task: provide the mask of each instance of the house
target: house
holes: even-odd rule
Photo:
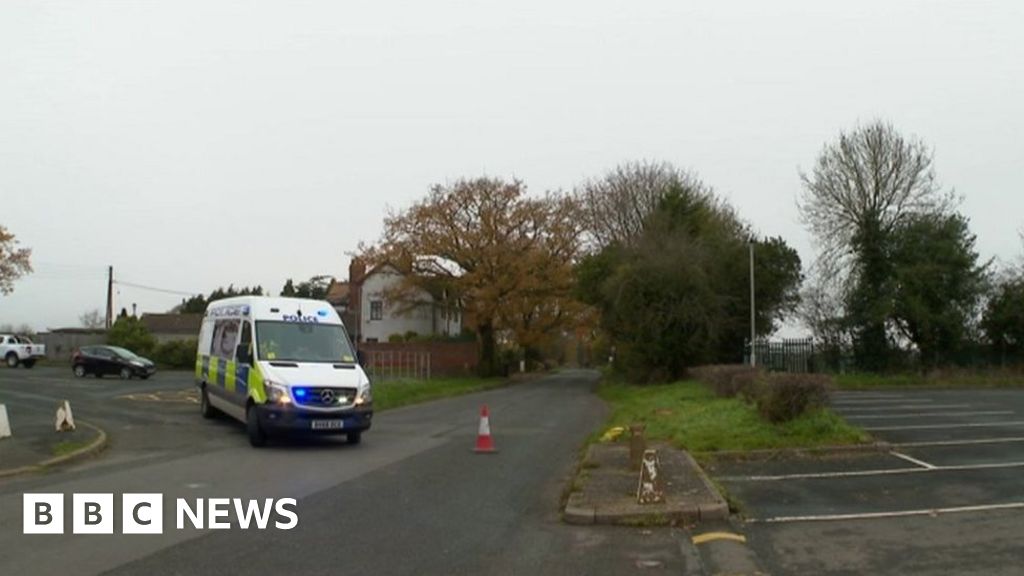
[[[447,299],[444,293],[435,295],[425,290],[418,290],[411,294],[404,294],[400,302],[392,294],[402,281],[402,275],[394,266],[383,264],[368,270],[360,259],[356,258],[350,262],[348,282],[334,281],[330,284],[326,298],[339,313],[356,342],[386,342],[394,335],[404,335],[411,332],[421,336],[458,336],[462,330],[462,315],[457,301]]]
[[[185,314],[167,313],[144,313],[140,319],[141,323],[160,344],[171,341],[190,340],[197,338],[202,324],[203,314],[189,313]]]

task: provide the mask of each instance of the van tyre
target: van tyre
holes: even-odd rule
[[[358,432],[351,432],[347,433],[347,442],[353,445],[357,445],[361,443],[362,431]]]
[[[124,380],[128,380],[132,378],[132,371],[128,368],[122,368],[119,374],[121,379]]]
[[[267,439],[266,435],[260,424],[257,410],[255,406],[251,405],[247,408],[246,417],[246,426],[250,444],[254,447],[262,447],[266,445]]]
[[[210,404],[209,397],[206,387],[205,386],[201,388],[200,395],[200,407],[202,416],[207,419],[214,419],[218,414],[218,410]]]
[[[6,365],[10,368],[14,368],[18,366],[19,362],[18,356],[12,352],[7,354],[5,358]]]
[[[82,378],[86,376],[86,371],[83,365],[78,365],[74,366],[73,371],[74,375],[79,378]]]

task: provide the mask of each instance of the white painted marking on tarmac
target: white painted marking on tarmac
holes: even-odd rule
[[[959,440],[933,441],[893,443],[890,446],[906,448],[920,447],[924,448],[929,447],[946,447],[972,445],[977,445],[1024,442],[1024,436],[1016,437],[986,438],[981,439]]]
[[[974,406],[967,404],[950,404],[944,405],[924,404],[920,405],[908,404],[903,405],[872,407],[851,407],[843,410],[844,415],[848,412],[869,412],[892,411],[904,410],[927,409],[953,409],[970,408]]]
[[[895,399],[904,398],[907,396],[894,394],[871,394],[849,393],[833,393],[833,396],[838,398],[853,399]]]
[[[936,429],[963,428],[995,427],[1006,426],[1024,426],[1024,421],[1005,421],[1007,422],[975,423],[943,424],[925,425],[890,426],[874,427],[865,427],[862,429],[870,431],[888,431],[911,430]]]
[[[881,419],[904,418],[939,417],[972,416],[1005,415],[1015,414],[1014,411],[1005,410],[1003,411],[943,412],[921,413],[870,415],[855,415],[843,414],[843,417],[849,419]]]
[[[847,399],[835,399],[832,404],[851,406],[855,405],[874,404],[892,404],[892,400],[880,399],[865,399],[861,400]],[[926,403],[935,402],[932,399],[914,399],[913,403]],[[903,399],[895,399],[898,401]]]
[[[767,476],[723,477],[722,481],[733,482],[764,482],[790,480],[817,479],[828,479],[877,476],[956,471],[966,471],[1019,468],[1024,467],[1024,462],[1010,462],[1005,463],[941,466],[933,466],[929,468],[918,467],[912,468],[878,469],[838,472],[808,473]]]
[[[929,469],[935,469],[936,466],[902,453],[896,451],[892,451],[889,453],[893,456],[918,465],[924,468]]]
[[[917,516],[934,516],[946,514],[1007,510],[1024,508],[1024,502],[1013,502],[1002,504],[969,506],[927,509],[908,510],[887,512],[824,515],[776,517],[763,519],[749,519],[749,523],[779,523],[852,520],[893,518]]]

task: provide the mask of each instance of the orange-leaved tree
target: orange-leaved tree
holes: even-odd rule
[[[576,202],[568,196],[552,193],[539,197],[528,196],[523,182],[482,177],[433,186],[428,195],[405,210],[390,213],[385,220],[384,233],[378,245],[360,247],[368,265],[391,264],[403,275],[399,288],[389,296],[395,299],[425,291],[460,300],[467,326],[476,332],[479,345],[481,375],[493,375],[499,371],[497,348],[498,335],[507,336],[523,349],[530,349],[579,319],[582,307],[572,299],[572,266],[580,252],[581,223]]]

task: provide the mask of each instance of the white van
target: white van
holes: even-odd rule
[[[222,412],[246,424],[252,446],[264,446],[268,434],[274,432],[293,432],[345,434],[350,443],[359,443],[363,432],[370,428],[373,414],[370,382],[359,364],[344,326],[336,311],[327,302],[303,299],[246,296],[214,301],[206,310],[199,336],[195,375],[200,394],[202,416],[210,418]]]

